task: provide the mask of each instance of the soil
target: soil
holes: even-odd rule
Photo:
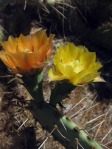
[[[78,44],[86,44],[92,50],[96,49],[98,59],[104,64],[104,68],[102,70],[102,75],[106,81],[102,83],[92,83],[88,85],[80,86],[76,87],[68,96],[68,98],[65,98],[62,103],[62,106],[57,105],[58,109],[65,114],[89,134],[92,138],[96,140],[101,144],[104,149],[112,149],[112,90],[111,92],[112,86],[111,76],[112,78],[111,64],[110,51],[106,51],[106,57],[104,50],[98,51],[101,49],[88,41],[81,40],[81,35],[74,34],[68,31],[68,33],[64,33],[58,28],[60,28],[56,22],[55,17],[59,16],[62,20],[63,16],[56,12],[48,13],[47,10],[52,11],[51,7],[45,5],[38,8],[33,6],[26,6],[26,8],[23,7],[23,3],[22,5],[11,3],[4,8],[1,12],[1,25],[3,29],[4,37],[3,35],[2,40],[6,39],[10,35],[17,36],[22,33],[25,34],[30,34],[35,32],[41,28],[46,28],[49,35],[50,31],[51,32],[56,34],[54,41],[54,54],[57,47],[66,40],[72,41]],[[66,147],[56,140],[40,125],[38,121],[35,120],[30,112],[27,107],[32,98],[27,91],[21,84],[20,79],[0,61],[0,149],[38,149],[41,144],[43,144],[42,149],[65,149]],[[44,70],[45,72],[45,76],[43,84],[44,91],[44,95],[46,102],[49,102],[50,93],[55,84],[54,82],[48,82],[47,71],[52,65],[52,55],[51,59],[48,65]],[[61,24],[61,28],[63,28],[63,24]],[[47,139],[45,143],[44,142],[45,139]]]

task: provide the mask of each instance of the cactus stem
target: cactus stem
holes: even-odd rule
[[[50,132],[51,132],[56,125],[57,131],[54,131],[53,133],[54,137],[58,140],[64,145],[71,149],[72,148],[77,149],[74,139],[77,138],[78,140],[78,149],[82,149],[82,147],[88,149],[92,149],[92,147],[95,147],[95,149],[102,149],[102,148],[98,143],[93,140],[90,139],[84,130],[80,129],[76,124],[64,115],[63,115],[56,109],[51,106],[47,103],[43,103],[43,105],[41,107],[37,106],[36,101],[32,101],[30,110],[35,118],[39,121],[44,128]],[[55,112],[55,116],[54,114]]]
[[[75,127],[74,129],[75,133],[79,133],[79,131],[80,131],[78,127]]]

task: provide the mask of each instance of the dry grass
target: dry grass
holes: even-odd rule
[[[44,129],[42,127],[33,117],[27,108],[28,104],[31,99],[31,97],[22,85],[20,85],[16,76],[8,71],[4,65],[0,62],[0,120],[0,149],[38,149],[41,144],[43,149],[64,149],[64,147],[57,141]],[[100,99],[101,102],[98,101],[97,93],[95,90],[94,92],[90,91],[88,86],[82,86],[78,87],[70,93],[69,97],[63,101],[63,105],[65,108],[58,108],[76,123],[83,129],[89,133],[91,137],[101,143],[104,149],[111,149],[112,147],[112,108],[112,102],[102,102],[102,99]],[[63,34],[64,32],[64,22],[66,19],[65,12],[67,7],[75,11],[77,10],[80,13],[77,7],[72,6],[70,0],[65,1],[67,2],[57,2],[55,6],[51,6],[54,11],[62,18],[63,27]],[[50,91],[52,87],[56,84],[52,83],[48,83],[47,74],[43,84],[44,92],[45,101],[49,101]],[[45,26],[41,24],[43,19],[41,15],[41,11],[39,11],[40,22],[38,22],[36,27],[34,24],[34,28],[31,28],[31,32],[38,30],[38,25],[40,23],[42,27]],[[45,13],[50,14],[50,12],[48,8],[45,4],[41,3],[42,9],[44,9]],[[55,43],[57,48],[57,46],[64,41],[59,39],[58,39]],[[51,65],[52,60],[51,59],[50,64],[46,69],[45,73]],[[84,21],[86,22],[86,20],[82,14],[80,14]],[[27,7],[27,2],[24,6],[25,10]],[[30,22],[31,23],[34,21]],[[74,41],[74,36],[73,39]]]

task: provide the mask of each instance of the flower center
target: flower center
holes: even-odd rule
[[[79,60],[74,60],[76,61],[70,62],[67,64],[70,65],[73,69],[74,72],[77,73],[81,72],[84,68],[84,67],[80,62]]]

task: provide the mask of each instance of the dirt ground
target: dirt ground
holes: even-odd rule
[[[10,35],[17,36],[21,33],[25,34],[29,34],[35,32],[40,28],[44,28],[48,29],[48,33],[52,32],[56,34],[54,41],[54,53],[56,47],[58,47],[60,43],[64,42],[66,40],[73,41],[77,44],[85,43],[93,50],[96,48],[97,55],[99,60],[104,64],[104,68],[102,70],[102,75],[106,81],[102,83],[92,83],[88,85],[80,86],[76,87],[69,95],[68,98],[64,99],[62,103],[63,107],[58,106],[59,110],[65,114],[70,118],[90,135],[93,139],[98,141],[104,149],[112,149],[112,86],[111,82],[112,75],[111,64],[110,51],[105,52],[104,50],[100,51],[100,47],[93,46],[93,44],[86,41],[80,40],[81,36],[76,36],[76,34],[68,33],[70,34],[60,32],[58,24],[55,24],[55,17],[56,17],[54,12],[50,14],[46,13],[48,8],[51,12],[51,8],[47,7],[42,7],[39,12],[38,8],[31,7],[27,7],[23,9],[23,7],[12,3],[5,8],[1,12],[1,24],[4,33],[3,40],[6,39]],[[39,122],[34,119],[32,115],[27,108],[29,103],[32,99],[27,91],[20,83],[20,81],[16,75],[12,72],[0,61],[0,149],[38,149],[41,144],[43,143],[42,149],[64,149],[67,147],[60,144],[61,143],[54,139],[52,135],[49,136],[49,133],[44,129],[42,127]],[[47,72],[52,64],[52,56],[49,65],[45,69],[45,76],[43,84],[45,101],[46,100],[48,103],[49,99],[51,90],[54,85],[54,82],[49,82],[47,76]],[[48,137],[45,143],[42,142]],[[15,17],[14,13],[17,13],[17,16]],[[63,16],[58,13],[59,17]],[[47,16],[47,21],[45,19]]]

